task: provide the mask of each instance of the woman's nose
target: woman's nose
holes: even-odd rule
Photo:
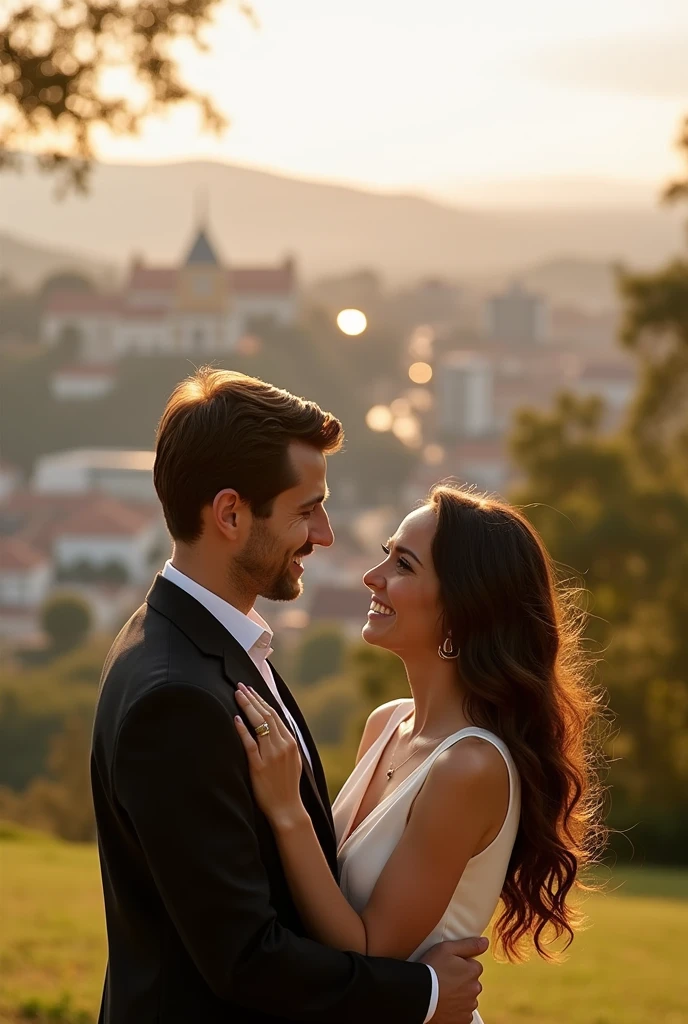
[[[364,585],[371,589],[380,590],[384,589],[386,580],[384,575],[381,570],[381,566],[379,565],[370,569],[364,574],[363,579]]]

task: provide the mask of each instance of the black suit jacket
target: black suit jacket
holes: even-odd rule
[[[99,1024],[209,1024],[298,1020],[334,1024],[422,1024],[430,1002],[431,980],[427,966],[333,950],[308,939],[286,883],[272,831],[253,799],[245,754],[234,725],[236,684],[243,680],[275,707],[275,699],[248,655],[208,610],[170,581],[158,575],[144,603],[120,632],[106,660],[95,716],[91,768],[105,904],[109,956]],[[300,728],[313,760],[313,771],[305,762],[300,791],[330,865],[336,876],[336,846],[323,770],[306,724],[285,684],[276,676],[281,696]]]

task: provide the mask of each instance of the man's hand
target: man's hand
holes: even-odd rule
[[[483,954],[487,949],[489,944],[487,938],[471,938],[462,940],[442,942],[432,947],[422,958],[422,962],[430,965],[436,972],[439,983],[439,1003],[430,1024],[471,1024],[473,1011],[478,1008],[478,997],[482,989],[479,978],[483,970],[483,966],[473,958]]]

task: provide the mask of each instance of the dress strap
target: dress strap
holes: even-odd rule
[[[462,729],[444,739],[428,757],[422,766],[423,770],[421,784],[421,789],[434,762],[443,752],[462,740],[472,737],[478,738],[488,742],[498,750],[506,764],[509,780],[509,798],[503,828],[510,816],[515,805],[516,798],[520,791],[520,785],[519,776],[515,764],[506,744],[492,732],[475,726],[470,726]]]

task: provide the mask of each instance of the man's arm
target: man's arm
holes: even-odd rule
[[[165,906],[198,969],[217,996],[278,1016],[343,1024],[391,1019],[410,1024],[423,1024],[431,997],[431,976],[426,966],[332,950],[290,932],[280,925],[270,901],[269,887],[255,832],[255,807],[250,793],[244,753],[229,712],[215,696],[191,684],[162,684],[132,706],[118,734],[113,768],[115,793],[130,818]]]

